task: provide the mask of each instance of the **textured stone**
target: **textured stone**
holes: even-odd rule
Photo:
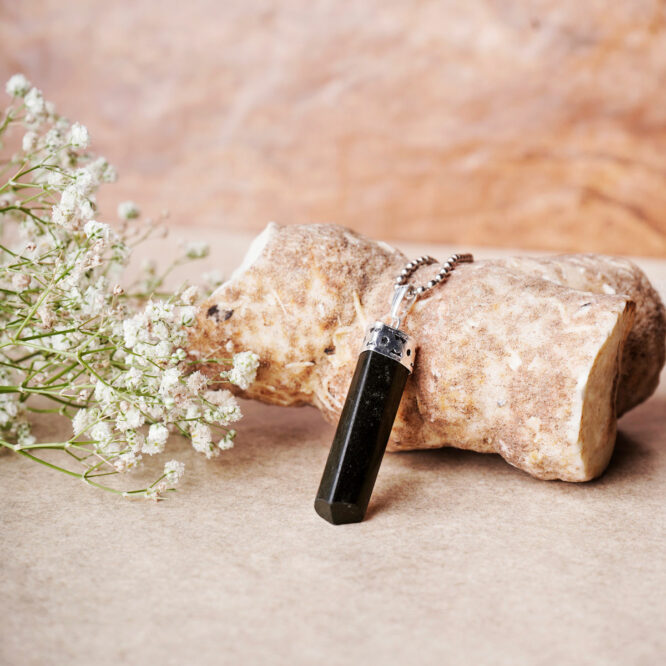
[[[655,389],[664,360],[665,312],[658,295],[640,270],[628,260],[592,255],[481,261],[457,267],[448,282],[417,303],[402,327],[418,345],[414,374],[409,379],[389,444],[391,450],[450,446],[497,454],[538,478],[580,481],[596,477],[604,470],[613,451],[617,415],[646,399]],[[367,323],[386,315],[394,278],[407,259],[395,249],[332,225],[286,226],[270,225],[253,243],[237,272],[202,305],[191,341],[191,352],[203,360],[228,348],[255,350],[262,359],[257,381],[244,395],[274,404],[313,404],[332,422],[338,420]],[[419,269],[415,280],[426,281],[438,268]],[[234,311],[226,321],[221,313]]]

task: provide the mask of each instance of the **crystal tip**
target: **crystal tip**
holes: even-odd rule
[[[329,502],[321,498],[317,498],[314,504],[315,511],[320,516],[330,523],[335,525],[361,522],[364,517],[364,511],[358,506],[353,504],[342,502]]]

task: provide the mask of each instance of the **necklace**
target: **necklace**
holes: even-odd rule
[[[419,267],[438,263],[431,256],[423,256],[408,263],[396,279],[390,307],[391,326],[379,320],[368,327],[315,500],[315,510],[321,517],[334,524],[343,524],[363,521],[366,511],[407,380],[414,367],[416,347],[408,335],[399,327],[415,302],[441,282],[446,282],[453,271],[459,264],[473,262],[472,254],[454,254],[443,264],[435,277],[422,286],[415,287],[407,281]]]

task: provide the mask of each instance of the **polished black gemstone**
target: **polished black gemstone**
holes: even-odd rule
[[[372,350],[366,350],[360,354],[329,454],[315,502],[315,510],[322,517],[335,525],[363,521],[366,511],[409,373],[408,369],[398,361]]]

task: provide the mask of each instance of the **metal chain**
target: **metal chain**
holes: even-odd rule
[[[436,276],[424,285],[417,287],[409,286],[406,295],[408,297],[414,296],[419,297],[442,281],[447,281],[450,275],[457,266],[462,263],[473,263],[473,254],[453,254],[442,264],[439,271]],[[424,255],[415,260],[409,262],[403,269],[395,281],[395,288],[398,288],[406,284],[409,277],[421,266],[437,263],[437,260],[430,256]]]
[[[399,328],[401,321],[405,317],[416,300],[441,282],[446,282],[455,268],[462,263],[473,263],[473,254],[466,254],[453,254],[442,264],[436,276],[425,284],[417,287],[406,283],[412,274],[421,266],[434,264],[438,261],[427,254],[407,263],[395,281],[390,314],[393,327]]]

